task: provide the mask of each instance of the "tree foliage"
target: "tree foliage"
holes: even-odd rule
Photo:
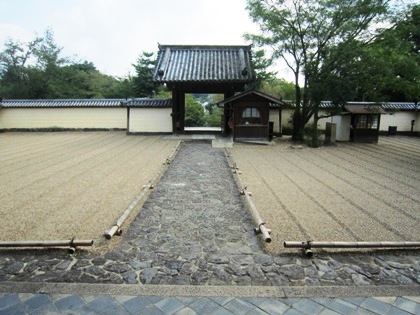
[[[193,127],[204,126],[205,124],[204,114],[204,109],[200,103],[196,101],[192,95],[190,94],[186,94],[185,97],[185,126],[188,127]]]
[[[401,14],[401,19],[392,27],[385,30],[371,42],[363,45],[360,41],[355,40],[344,47],[340,45],[329,48],[325,56],[325,65],[334,65],[329,67],[323,66],[317,81],[312,83],[313,90],[312,97],[316,99],[323,98],[326,94],[329,99],[338,103],[346,101],[407,101],[414,102],[419,99],[420,89],[419,41],[420,23],[418,14],[420,6],[414,6],[405,16]],[[328,61],[338,59],[335,55],[340,55],[341,63],[336,64]]]
[[[273,71],[266,70],[271,66],[273,62],[272,58],[268,58],[265,51],[262,49],[253,51],[252,55],[252,59],[255,73],[256,77],[255,81],[247,85],[247,89],[256,89],[256,90],[260,89],[264,82],[270,81],[275,77],[276,73]]]
[[[318,86],[326,77],[328,70],[341,63],[347,56],[338,53],[326,60],[329,50],[339,46],[344,50],[354,44],[355,40],[362,44],[369,42],[375,37],[372,31],[374,23],[380,21],[387,13],[388,0],[354,0],[350,1],[334,0],[248,0],[247,9],[252,20],[259,24],[261,34],[247,34],[248,38],[258,45],[271,47],[273,52],[273,58],[281,58],[293,72],[294,76],[296,106],[293,117],[293,140],[303,140],[303,128],[313,114],[316,125],[321,96]],[[313,98],[315,92],[317,97]]]
[[[157,92],[158,85],[152,81],[152,75],[156,62],[154,55],[154,53],[148,52],[143,52],[138,58],[136,64],[133,64],[137,75],[133,78],[133,82],[134,92],[137,97],[153,97]]]
[[[264,81],[260,84],[260,88],[258,90],[262,92],[277,98],[281,100],[285,100],[295,102],[295,89],[294,84],[286,81],[286,80],[279,78],[273,78]]]
[[[366,47],[362,55],[359,68],[364,68],[363,84],[359,90],[359,98],[361,93],[369,100],[380,99],[384,101],[404,101],[415,102],[419,101],[420,95],[420,5],[416,5],[403,15],[401,20],[396,23],[394,27],[386,30],[370,45]],[[375,80],[368,80],[374,76]]]
[[[122,80],[109,76],[100,73],[91,62],[85,61],[76,62],[67,57],[62,56],[62,49],[55,42],[52,30],[47,30],[43,36],[38,36],[33,40],[27,43],[23,43],[9,39],[4,43],[4,49],[0,54],[0,97],[12,99],[73,98],[94,98],[127,97],[133,96],[130,79]]]
[[[212,110],[207,112],[205,116],[205,125],[208,127],[221,127],[221,119],[223,112],[223,110],[215,105],[214,103],[212,106]]]

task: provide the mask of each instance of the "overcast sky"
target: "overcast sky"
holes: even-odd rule
[[[42,36],[47,28],[53,29],[56,45],[64,47],[63,56],[67,57],[75,55],[81,60],[92,62],[101,72],[109,75],[124,76],[134,71],[132,66],[142,51],[154,52],[158,51],[158,44],[181,44],[234,45],[249,44],[242,38],[245,32],[258,33],[258,27],[252,23],[246,10],[246,0],[0,0],[0,49],[3,50],[5,41],[8,37],[25,42],[34,39],[37,34]]]

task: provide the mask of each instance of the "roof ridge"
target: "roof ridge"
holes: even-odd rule
[[[210,50],[218,50],[239,49],[243,48],[242,49],[246,48],[247,49],[251,49],[253,45],[192,45],[187,45],[167,44],[159,44],[159,48],[160,50],[168,48],[173,49],[180,49],[189,50],[187,49],[193,50],[197,49]]]

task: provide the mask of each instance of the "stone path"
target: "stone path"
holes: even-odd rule
[[[227,266],[233,271],[253,261],[250,255],[263,253],[253,232],[250,217],[241,199],[222,149],[213,149],[207,142],[190,142],[183,145],[172,164],[152,193],[140,213],[124,236],[124,245],[121,249],[125,255],[134,256],[130,264],[144,268],[139,278],[143,283],[204,284],[211,278],[210,284],[225,284],[233,280],[233,272],[229,273],[223,266]]]
[[[102,256],[96,256],[80,250],[73,257],[62,250],[36,250],[0,251],[0,281],[80,283],[210,285],[239,286],[342,286],[397,285],[418,286],[420,282],[420,258],[417,252],[379,251],[374,254],[316,254],[314,259],[307,259],[300,255],[271,256],[264,253],[258,243],[259,237],[254,235],[252,222],[239,193],[222,149],[214,149],[207,142],[188,142],[183,144],[177,156],[151,194],[137,217],[124,234],[120,246]]]

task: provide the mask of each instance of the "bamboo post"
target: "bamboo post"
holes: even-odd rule
[[[244,194],[249,205],[253,216],[255,220],[258,227],[253,230],[258,234],[261,232],[266,242],[269,243],[271,242],[271,237],[268,230],[265,226],[265,222],[262,219],[255,205],[252,200],[249,192],[245,189],[244,190]]]
[[[301,242],[297,241],[284,241],[284,247],[289,248],[300,248],[304,249],[307,257],[312,257],[312,253],[311,248],[409,248],[420,247],[420,242],[411,242],[407,241],[397,242],[391,242],[387,241],[381,242],[382,241],[374,242],[321,242],[305,241]]]
[[[117,221],[111,228],[104,233],[105,238],[109,240],[115,235],[121,235],[123,231],[121,227],[124,222],[131,213],[136,207],[139,202],[140,202],[150,189],[153,189],[155,184],[158,180],[166,168],[172,161],[177,153],[182,142],[180,139],[174,149],[164,163],[164,167],[162,167],[147,185],[144,185],[140,193],[136,196]]]
[[[256,207],[251,198],[252,193],[247,191],[247,187],[243,185],[240,177],[239,176],[240,172],[238,167],[233,161],[232,165],[233,173],[235,173],[238,175],[236,176],[238,183],[239,187],[243,187],[244,188],[240,191],[241,195],[244,195],[247,202],[251,211],[252,216],[257,226],[253,231],[257,234],[261,233],[264,239],[267,243],[271,243],[271,235],[270,237],[271,230],[265,227],[265,223],[262,219]],[[226,157],[229,162],[231,156],[228,150],[226,148]]]
[[[93,246],[93,240],[79,240],[74,238],[70,240],[63,240],[41,241],[0,241],[0,248],[7,248],[11,247],[15,248],[19,248],[26,247],[24,248],[39,247],[69,247],[68,251],[71,253],[75,253],[76,247],[85,246]]]
[[[113,235],[118,234],[116,235],[121,235],[122,231],[121,227],[124,222],[138,203],[143,197],[151,187],[151,183],[148,183],[150,184],[144,186],[140,194],[135,197],[135,198],[117,221],[115,225],[110,228],[105,234],[105,238],[107,239],[111,239]]]

